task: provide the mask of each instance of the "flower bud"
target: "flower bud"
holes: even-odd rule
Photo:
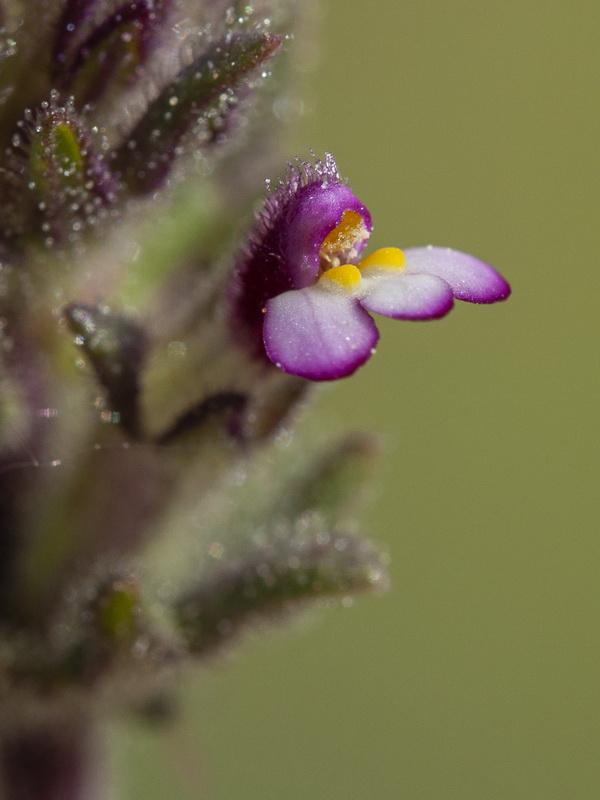
[[[22,134],[15,136],[13,147],[18,152],[26,154],[27,161],[24,169],[28,188],[33,191],[36,204],[34,214],[42,217],[42,229],[59,240],[88,226],[96,223],[105,210],[116,202],[118,185],[102,157],[95,151],[92,141],[92,134],[76,114],[70,102],[63,106],[57,105],[58,95],[53,91],[50,102],[42,103],[37,113],[28,112]]]

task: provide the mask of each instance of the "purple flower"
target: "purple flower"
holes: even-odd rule
[[[425,320],[442,317],[451,310],[455,298],[476,303],[492,303],[507,298],[511,287],[492,267],[468,254],[446,248],[428,246],[410,249],[384,248],[360,259],[372,228],[370,214],[340,178],[331,155],[323,162],[292,169],[287,182],[281,182],[259,218],[259,230],[238,267],[233,299],[233,321],[238,332],[254,350],[287,373],[318,381],[347,377],[368,360],[380,337],[369,311],[396,319]]]

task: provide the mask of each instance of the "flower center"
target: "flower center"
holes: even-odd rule
[[[342,265],[357,259],[359,252],[358,246],[369,237],[369,233],[366,229],[361,215],[351,210],[345,210],[339,225],[332,230],[325,238],[320,250],[321,269],[325,270]]]
[[[325,269],[318,280],[326,286],[341,286],[347,289],[353,289],[360,283],[363,270],[372,271],[404,270],[405,264],[405,255],[399,248],[381,248],[360,261],[357,266],[350,264],[339,264]]]

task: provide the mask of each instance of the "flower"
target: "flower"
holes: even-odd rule
[[[475,303],[492,303],[509,297],[510,285],[491,266],[473,256],[450,248],[428,246],[408,249],[384,248],[361,258],[372,229],[370,213],[340,178],[332,156],[328,154],[324,162],[292,168],[287,182],[281,182],[259,218],[259,231],[237,269],[233,308],[237,329],[257,352],[285,372],[315,381],[333,380],[349,376],[370,358],[380,336],[369,311],[396,319],[425,320],[440,318],[451,310],[455,298]]]

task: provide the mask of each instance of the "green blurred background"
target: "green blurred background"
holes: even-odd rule
[[[598,642],[600,549],[597,520],[598,448],[598,247],[598,44],[599,6],[590,2],[421,2],[330,0],[322,5],[320,64],[308,79],[310,108],[296,132],[297,153],[332,151],[375,220],[373,246],[443,244],[470,251],[497,266],[512,282],[514,295],[506,304],[490,307],[459,306],[446,320],[426,325],[383,321],[379,353],[358,375],[325,391],[319,408],[325,429],[342,415],[351,426],[380,431],[385,452],[363,528],[391,552],[392,590],[382,598],[363,598],[351,609],[327,610],[292,629],[256,640],[185,685],[182,722],[171,730],[151,733],[122,723],[113,728],[113,753],[120,767],[118,795],[121,800],[249,800],[267,798],[345,800],[390,797],[406,800],[597,799],[600,795],[600,646]]]

